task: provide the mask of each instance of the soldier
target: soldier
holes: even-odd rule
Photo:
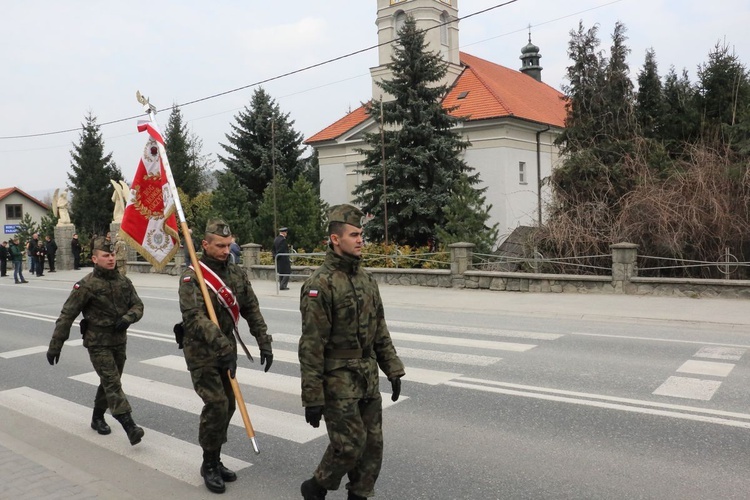
[[[127,329],[132,324],[140,320],[143,314],[143,304],[130,280],[120,274],[115,268],[115,257],[113,245],[101,238],[94,241],[92,260],[94,264],[94,271],[75,283],[57,321],[47,354],[47,359],[51,366],[59,362],[62,345],[69,337],[71,325],[80,312],[84,315],[80,325],[83,336],[83,345],[87,348],[91,362],[101,381],[95,397],[91,428],[104,436],[112,431],[103,417],[108,407],[113,417],[121,423],[132,446],[139,443],[144,435],[144,430],[135,424],[131,415],[132,409],[122,389],[121,378],[126,358]]]
[[[299,355],[302,384],[302,400],[306,421],[315,428],[319,427],[320,419],[324,416],[330,442],[312,478],[302,482],[301,493],[305,500],[322,500],[328,490],[337,490],[343,476],[348,475],[349,481],[346,486],[349,500],[363,499],[374,495],[374,486],[381,467],[383,447],[382,426],[382,401],[379,389],[378,366],[391,382],[393,402],[399,398],[404,367],[393,346],[385,320],[383,307],[377,284],[370,274],[360,267],[363,213],[353,205],[338,205],[331,208],[328,219],[329,247],[324,262],[304,283],[301,292],[302,333],[299,343]]]
[[[115,249],[116,263],[116,267],[119,272],[125,277],[127,273],[127,257],[128,247],[126,242],[122,238],[118,238],[114,245]]]
[[[237,480],[236,474],[223,465],[220,458],[221,448],[227,441],[227,430],[236,405],[229,377],[235,378],[237,363],[237,339],[241,342],[237,328],[240,315],[247,320],[251,334],[256,338],[260,351],[260,362],[268,372],[273,362],[272,337],[267,334],[267,326],[261,314],[257,297],[244,270],[229,261],[230,248],[232,236],[229,226],[221,220],[213,220],[208,223],[202,243],[203,254],[199,262],[219,325],[214,324],[209,317],[195,272],[191,265],[182,273],[179,291],[179,298],[183,322],[175,327],[175,333],[182,332],[182,343],[187,366],[190,371],[194,389],[204,402],[199,425],[199,443],[203,450],[203,460],[200,470],[207,488],[214,493],[224,493],[225,483]]]

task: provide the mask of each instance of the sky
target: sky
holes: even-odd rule
[[[369,99],[371,93],[370,68],[377,65],[377,48],[283,78],[278,76],[376,45],[376,0],[277,0],[272,2],[240,0],[83,1],[31,0],[22,2],[3,2],[0,29],[0,188],[16,186],[47,202],[54,189],[67,184],[73,146],[80,139],[80,129],[62,133],[55,132],[80,128],[89,112],[97,118],[105,144],[127,181],[131,182],[146,138],[136,130],[137,117],[107,126],[103,123],[138,116],[143,110],[134,97],[137,89],[160,109],[227,92],[221,96],[180,107],[190,130],[203,141],[203,151],[216,161],[237,114],[248,105],[257,82],[272,96],[306,139]],[[533,43],[540,47],[543,81],[558,89],[565,84],[569,35],[581,21],[586,29],[598,23],[602,50],[608,50],[615,22],[621,21],[627,28],[631,77],[635,79],[649,47],[654,48],[662,77],[673,66],[687,69],[692,82],[696,80],[696,70],[717,42],[726,43],[747,67],[750,61],[750,2],[744,0],[699,1],[695,0],[520,0],[459,21],[460,50],[514,69],[520,68],[520,49],[526,44],[530,24]],[[509,0],[458,0],[459,18],[502,4]],[[170,112],[159,112],[156,119],[164,129]],[[42,137],[8,138],[46,133]]]

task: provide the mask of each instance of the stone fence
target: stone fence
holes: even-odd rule
[[[650,278],[637,276],[637,245],[629,243],[611,244],[612,260],[610,276],[575,275],[472,270],[474,244],[456,243],[449,246],[450,254],[450,270],[374,268],[368,268],[377,281],[384,284],[475,289],[515,292],[616,294],[696,297],[750,298],[750,280],[730,280],[679,278]],[[244,244],[242,248],[242,265],[250,270],[252,279],[275,280],[274,265],[260,265],[261,246],[256,244]],[[315,266],[293,266],[290,281],[302,281],[314,271]],[[170,274],[180,274],[182,267],[182,252],[178,252],[174,262],[165,270]],[[141,272],[151,272],[150,263],[128,262],[128,271]]]

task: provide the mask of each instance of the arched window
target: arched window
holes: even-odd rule
[[[447,46],[449,45],[448,34],[448,23],[450,19],[447,13],[443,12],[440,17],[440,24],[441,22],[440,31],[440,41],[442,45]]]
[[[396,34],[397,33],[401,30],[401,29],[405,23],[406,19],[406,15],[403,11],[399,11],[395,16],[395,24],[394,22]]]

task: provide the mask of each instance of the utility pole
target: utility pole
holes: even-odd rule
[[[383,176],[383,196],[382,196],[384,216],[384,235],[385,245],[388,246],[388,213],[387,209],[386,186],[387,188],[386,179],[385,151],[384,142],[384,128],[383,105],[382,96],[381,94],[380,103],[380,124],[381,146],[381,160]]]

